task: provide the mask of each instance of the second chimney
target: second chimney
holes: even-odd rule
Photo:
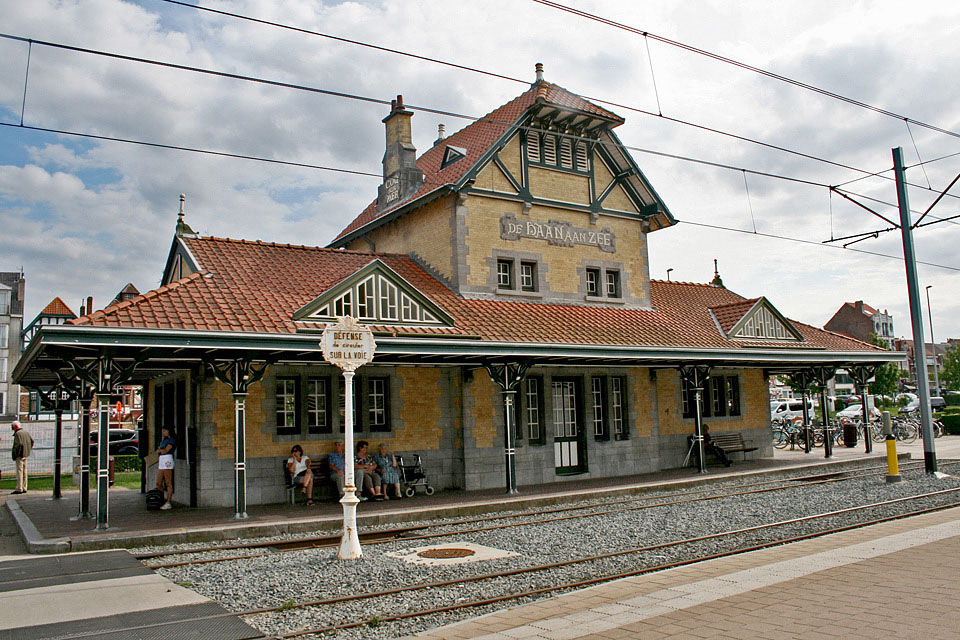
[[[384,180],[379,190],[378,199],[378,208],[382,209],[408,196],[423,183],[423,173],[416,166],[416,149],[412,143],[411,120],[413,113],[405,109],[402,94],[391,102],[391,112],[384,119],[386,138],[386,147],[382,162]]]

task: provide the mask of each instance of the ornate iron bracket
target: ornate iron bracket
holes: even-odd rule
[[[254,365],[253,360],[244,358],[239,358],[230,361],[220,362],[205,359],[204,363],[218,380],[230,386],[232,394],[244,394],[248,392],[249,386],[259,381],[265,374],[268,367],[275,362],[270,357],[259,366]]]
[[[704,389],[711,369],[710,365],[694,364],[680,365],[679,370],[681,379],[692,389]]]
[[[877,366],[861,365],[852,366],[846,367],[846,369],[856,385],[858,390],[862,393],[865,389],[868,383],[868,380],[874,377],[879,367]]]
[[[813,381],[822,389],[827,387],[828,381],[836,375],[837,366],[821,365],[809,367],[809,372]]]
[[[513,391],[518,386],[525,376],[532,364],[529,360],[517,360],[519,361],[504,363],[486,363],[484,367],[494,382],[504,391]]]
[[[145,355],[139,355],[125,366],[112,357],[104,355],[94,360],[90,361],[84,364],[73,359],[67,360],[73,372],[75,378],[82,383],[91,387],[94,394],[101,395],[110,394],[114,388],[128,382],[132,377],[137,366],[145,359]]]

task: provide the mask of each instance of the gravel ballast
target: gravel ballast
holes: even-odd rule
[[[451,519],[419,523],[432,527],[415,535],[454,531],[456,535],[424,540],[402,540],[364,546],[362,560],[339,561],[333,548],[271,553],[260,557],[158,570],[167,578],[215,600],[231,611],[284,606],[284,611],[245,617],[246,621],[268,635],[361,621],[361,627],[324,633],[323,638],[395,638],[537,599],[532,597],[394,621],[382,621],[389,616],[518,593],[680,561],[960,501],[960,491],[777,527],[590,561],[552,569],[472,582],[462,582],[469,577],[587,557],[654,545],[938,491],[960,488],[960,478],[926,478],[921,469],[903,470],[903,483],[886,484],[882,475],[831,483],[784,482],[788,489],[636,509],[631,508],[669,501],[650,499],[659,495],[674,501],[703,496],[704,488],[711,493],[729,493],[742,486],[773,478],[739,477],[685,490],[643,494],[630,501],[625,497],[572,501],[565,506],[590,508],[568,512],[582,517],[556,521],[565,513],[538,514],[529,510],[523,518],[502,518],[509,513],[491,514],[481,523],[445,526]],[[520,554],[511,557],[442,566],[411,564],[385,554],[433,544],[454,545],[466,542]],[[298,603],[365,593],[415,584],[441,581],[458,581],[452,585],[318,606],[292,607]],[[171,561],[240,555],[240,551],[217,550],[162,559]],[[203,545],[181,545],[174,547],[141,549],[137,552],[195,549]],[[960,465],[943,460],[944,472],[957,473]],[[511,526],[525,520],[555,520],[523,526]],[[811,474],[807,471],[784,474],[783,479]],[[301,536],[277,536],[268,540],[286,540]],[[855,468],[845,466],[844,471],[858,473]],[[466,530],[489,527],[476,533]],[[590,515],[591,509],[605,513]]]

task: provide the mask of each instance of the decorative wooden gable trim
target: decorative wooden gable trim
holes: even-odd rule
[[[199,263],[193,255],[186,244],[179,236],[175,236],[168,257],[161,282],[162,286],[188,276],[201,269]]]
[[[344,316],[353,316],[363,324],[386,325],[397,325],[454,326],[454,321],[452,317],[418,291],[407,281],[380,260],[376,259],[295,312],[292,320],[301,321],[328,322]]]
[[[764,297],[760,297],[756,302],[730,329],[727,333],[728,339],[755,340],[803,341],[803,335]]]

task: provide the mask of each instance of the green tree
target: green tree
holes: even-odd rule
[[[870,383],[870,390],[872,394],[879,395],[892,396],[897,393],[900,376],[899,366],[895,363],[888,363],[879,367],[874,377],[874,381]],[[885,343],[875,334],[871,332],[871,343],[877,346],[886,348]]]
[[[951,390],[960,390],[960,341],[948,347],[943,358],[943,367],[940,373],[940,380],[942,385]]]

